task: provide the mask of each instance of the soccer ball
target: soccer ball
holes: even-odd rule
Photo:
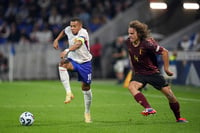
[[[34,117],[32,113],[28,112],[24,112],[20,115],[19,120],[21,124],[21,125],[25,126],[29,126],[33,124],[34,120]]]

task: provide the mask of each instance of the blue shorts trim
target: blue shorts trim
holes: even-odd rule
[[[81,81],[88,84],[91,84],[92,76],[92,66],[91,61],[90,61],[80,64],[71,59],[68,58],[68,59],[72,64],[74,68],[74,71],[78,73],[78,81]]]

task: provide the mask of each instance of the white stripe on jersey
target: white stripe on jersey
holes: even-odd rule
[[[161,46],[157,46],[156,51],[157,53],[159,51],[160,47]]]

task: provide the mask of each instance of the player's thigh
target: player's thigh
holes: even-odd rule
[[[159,73],[154,74],[150,75],[149,75],[145,77],[146,82],[153,86],[155,88],[159,90],[160,90],[165,87],[169,86],[168,82],[167,82],[163,76]]]

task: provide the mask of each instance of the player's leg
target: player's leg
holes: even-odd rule
[[[90,84],[87,84],[83,82],[82,85],[82,90],[84,97],[85,112],[85,122],[87,123],[91,123],[92,121],[91,120],[90,109],[92,101],[92,92],[90,88]]]
[[[74,97],[73,93],[71,92],[70,81],[69,77],[68,70],[73,70],[73,66],[70,62],[66,60],[62,60],[59,65],[59,69],[58,67],[60,79],[65,89],[66,93],[66,98],[64,102],[65,104],[66,102],[66,104],[71,102],[71,101]]]
[[[118,60],[115,64],[114,66],[114,70],[116,75],[117,80],[117,84],[122,84],[124,79],[124,61],[122,60]]]
[[[84,111],[85,121],[87,123],[91,123],[92,121],[91,122],[91,117],[90,110],[92,102],[92,92],[90,87],[92,74],[92,67],[91,62],[87,62],[87,63],[80,64],[78,68],[77,66],[78,76],[79,80],[82,81],[82,90],[84,97],[85,113]]]
[[[140,113],[145,116],[146,116],[150,114],[154,114],[157,112],[152,108],[151,107],[144,95],[138,90],[143,87],[143,84],[139,82],[135,81],[131,81],[128,88],[130,92],[138,103],[146,109]]]
[[[90,109],[92,101],[92,92],[90,87],[92,74],[92,66],[91,62],[87,62],[80,64],[77,63],[72,61],[71,63],[73,64],[74,68],[74,70],[78,72],[78,80],[81,81],[82,81],[82,90],[84,97],[85,112],[84,114],[85,118],[85,122],[87,123],[91,123],[92,122],[91,120]]]
[[[179,122],[186,122],[188,121],[184,118],[181,118],[180,113],[180,107],[179,103],[176,98],[171,89],[170,86],[165,86],[167,87],[163,87],[161,90],[161,91],[167,98],[168,99],[170,108],[173,112],[176,118],[176,121]]]

